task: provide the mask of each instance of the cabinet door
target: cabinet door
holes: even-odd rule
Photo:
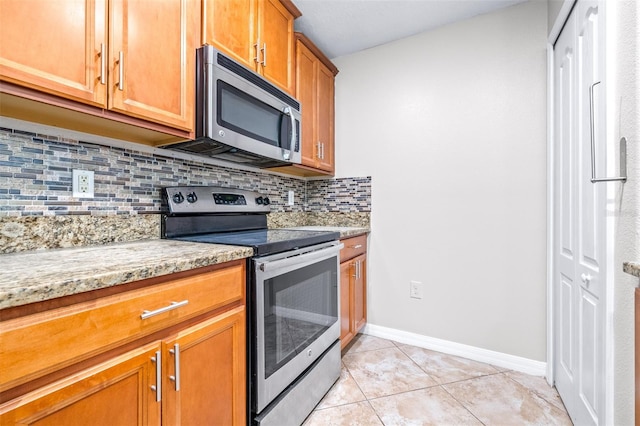
[[[105,34],[106,0],[71,0],[59,1],[41,0],[0,0],[0,79],[41,91],[89,104],[102,107],[106,106],[106,85],[101,83],[101,62],[107,59],[100,56],[107,51]]]
[[[166,365],[165,396],[163,407],[163,417],[169,425],[244,425],[246,421],[245,311],[243,306],[200,323],[181,332],[172,339],[165,341],[164,357]]]
[[[341,329],[340,336],[342,349],[352,340],[355,334],[354,332],[351,309],[352,305],[351,301],[352,297],[352,288],[353,288],[351,279],[355,269],[355,265],[353,261],[348,261],[340,264],[340,317]]]
[[[299,41],[296,42],[296,97],[300,101],[302,108],[302,164],[307,166],[316,167],[318,142],[316,139],[316,128],[315,124],[316,112],[316,80],[318,61],[310,50]]]
[[[317,134],[317,138],[321,145],[318,168],[334,173],[334,77],[331,71],[321,63],[319,63],[317,78],[317,120],[316,124]]]
[[[193,130],[194,120],[195,41],[197,36],[198,12],[195,1],[188,0],[155,0],[151,2],[140,0],[110,0],[109,63],[109,108],[119,112],[189,131]]]
[[[74,425],[160,425],[160,402],[156,402],[156,395],[151,386],[156,386],[156,365],[152,360],[161,346],[158,341],[114,358],[108,361],[58,381],[6,403],[0,406],[0,425],[34,425],[43,426]]]
[[[257,36],[255,23],[257,0],[203,0],[202,21],[202,44],[211,44],[236,60],[255,70],[257,65],[256,58],[256,46]]]
[[[354,261],[357,265],[357,271],[353,280],[353,322],[354,334],[358,333],[366,323],[366,254],[357,257]]]
[[[262,64],[259,68],[264,77],[280,87],[292,95],[295,91],[293,73],[293,37],[294,19],[290,12],[277,0],[258,0],[258,30],[261,46],[260,60]]]

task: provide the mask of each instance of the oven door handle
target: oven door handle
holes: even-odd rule
[[[333,256],[338,254],[340,250],[345,246],[342,242],[322,249],[308,251],[308,248],[296,250],[290,253],[290,255],[284,258],[276,260],[256,261],[256,265],[261,271],[266,273],[294,265],[299,265],[305,263],[312,263],[315,261]]]

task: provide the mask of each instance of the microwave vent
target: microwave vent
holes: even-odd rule
[[[221,54],[217,54],[217,63],[221,66],[229,70],[235,74],[241,77],[264,90],[287,104],[292,106],[298,111],[300,111],[300,106],[299,102],[270,84],[260,77],[228,58]]]
[[[198,140],[190,141],[164,146],[162,148],[174,150],[192,154],[200,155],[241,164],[249,165],[260,168],[281,166],[285,163],[279,161],[253,154],[243,150],[237,149],[210,139],[202,139]]]

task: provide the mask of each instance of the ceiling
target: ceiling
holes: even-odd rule
[[[331,59],[380,45],[426,31],[437,27],[526,1],[527,0],[295,0],[295,4],[303,15],[295,21],[295,29],[304,33]]]

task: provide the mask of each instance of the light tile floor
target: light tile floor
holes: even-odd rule
[[[306,420],[303,426],[382,425],[567,425],[572,424],[555,389],[548,386],[544,378],[507,370],[462,358],[360,334],[343,355],[341,377]]]

